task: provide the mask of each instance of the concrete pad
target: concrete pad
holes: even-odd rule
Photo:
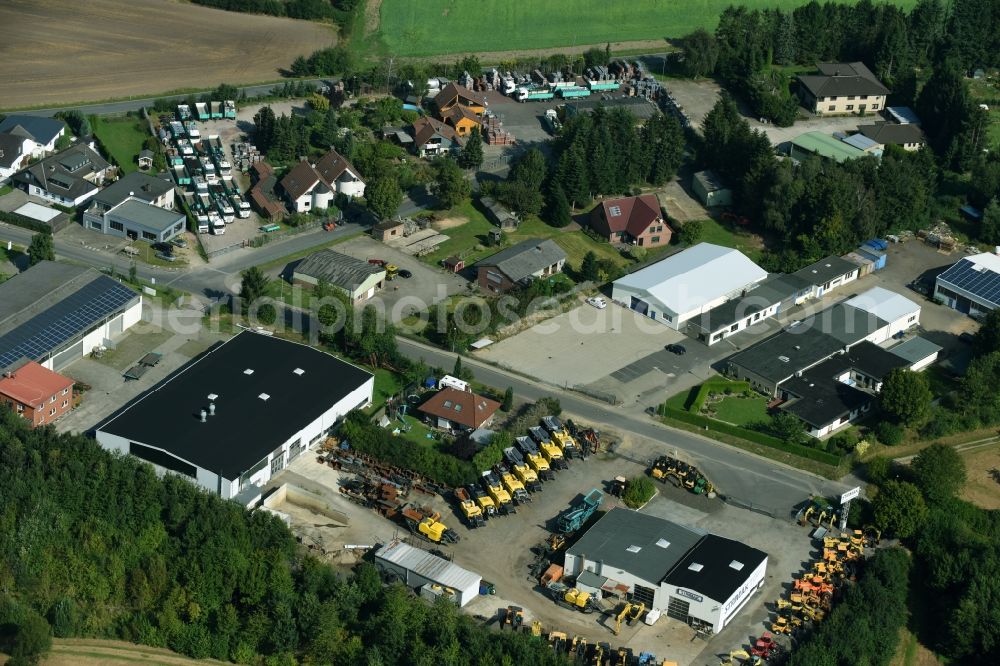
[[[686,340],[682,334],[625,308],[610,303],[606,309],[600,310],[585,304],[475,353],[483,359],[556,384],[572,386],[589,384],[653,353],[662,351],[665,345]]]

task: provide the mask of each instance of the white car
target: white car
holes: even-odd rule
[[[598,309],[604,309],[608,306],[606,300],[602,297],[592,297],[588,298],[586,302],[592,306]]]

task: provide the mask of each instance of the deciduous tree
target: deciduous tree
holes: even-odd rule
[[[933,444],[916,455],[911,464],[914,481],[929,502],[940,503],[956,496],[966,480],[966,472],[965,463],[953,447],[940,444]]]
[[[28,247],[27,252],[29,259],[29,264],[33,266],[41,261],[46,260],[52,261],[55,260],[55,253],[52,235],[44,232],[39,232],[34,234]]]
[[[927,515],[927,507],[920,491],[914,484],[891,480],[882,484],[878,493],[872,503],[875,523],[879,528],[900,538],[909,538],[917,532]]]

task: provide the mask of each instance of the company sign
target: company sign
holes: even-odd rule
[[[677,588],[676,593],[680,596],[685,597],[694,601],[700,603],[704,601],[703,597],[699,595],[682,588]]]
[[[842,505],[856,498],[860,495],[861,489],[860,487],[856,487],[842,494],[840,498],[840,502]]]

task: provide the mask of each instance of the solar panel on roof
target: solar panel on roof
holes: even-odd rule
[[[971,293],[976,296],[992,303],[1000,303],[1000,274],[988,270],[984,271],[976,270],[977,265],[967,260],[963,259],[941,274],[939,279]]]
[[[111,315],[115,314],[136,297],[136,293],[105,276],[101,276],[46,310],[17,327],[0,338],[0,367],[4,367],[23,357],[37,360],[53,352],[70,340]]]

